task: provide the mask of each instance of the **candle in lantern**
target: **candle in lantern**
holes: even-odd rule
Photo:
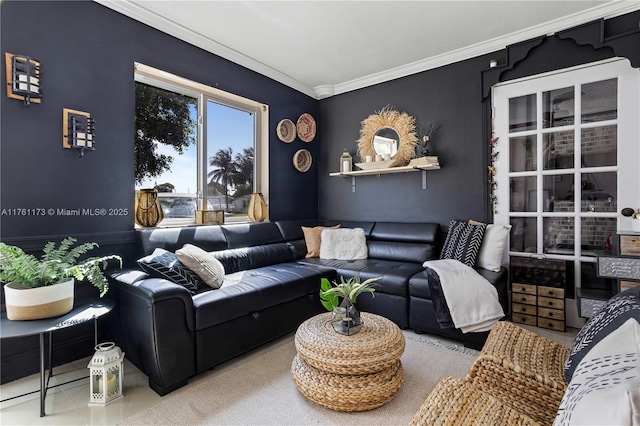
[[[115,392],[116,388],[116,375],[112,373],[107,373],[107,394],[110,394]],[[98,379],[98,386],[101,393],[104,389],[103,385],[104,381],[104,377],[100,376]]]

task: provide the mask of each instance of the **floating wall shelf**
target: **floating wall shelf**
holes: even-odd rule
[[[416,166],[408,165],[410,166],[395,167],[369,170],[361,170],[346,172],[338,172],[330,173],[329,176],[334,177],[352,177],[352,192],[355,192],[356,188],[355,183],[355,178],[358,176],[364,176],[390,174],[403,173],[422,171],[422,189],[426,189],[426,171],[435,170],[439,170],[441,166]]]

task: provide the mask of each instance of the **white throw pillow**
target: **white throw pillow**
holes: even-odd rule
[[[353,260],[356,259],[367,259],[368,252],[364,230],[361,228],[348,229],[347,227],[340,229],[326,229],[321,232],[320,258],[323,259]]]
[[[483,239],[478,256],[476,260],[475,266],[495,272],[499,272],[501,267],[505,251],[507,247],[507,239],[511,229],[511,225],[502,225],[488,224],[484,234]]]
[[[219,289],[224,280],[225,272],[224,267],[221,262],[212,255],[199,247],[189,244],[185,244],[182,248],[176,251],[175,253],[179,260],[188,268],[195,273],[209,286],[215,289]]]
[[[578,364],[562,400],[554,426],[578,425],[640,425],[640,324],[635,319],[631,318],[594,346]]]

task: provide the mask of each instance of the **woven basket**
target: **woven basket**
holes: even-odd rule
[[[391,367],[376,373],[357,375],[344,375],[325,372],[309,365],[297,354],[292,364],[292,375],[294,383],[300,392],[310,400],[323,407],[338,411],[350,412],[371,410],[379,407],[391,400],[400,388],[403,380],[403,367],[398,359]]]
[[[450,376],[442,379],[432,391],[411,422],[411,426],[424,425],[473,426],[483,426],[487,425],[498,426],[532,426],[540,424],[528,416],[505,404],[499,399],[478,389],[465,380]]]
[[[18,283],[9,283],[4,286],[6,311],[8,320],[31,320],[51,318],[63,315],[69,312],[73,309],[74,296],[74,278],[69,279],[53,285],[33,288],[28,288]]]

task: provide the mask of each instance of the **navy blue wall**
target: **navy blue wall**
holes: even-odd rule
[[[317,158],[319,134],[311,144],[297,140],[290,144],[280,142],[275,132],[276,125],[283,117],[295,120],[305,111],[317,117],[316,100],[264,76],[237,65],[117,13],[94,2],[5,1],[1,3],[1,51],[32,56],[43,63],[43,101],[26,109],[21,101],[0,96],[2,137],[1,165],[2,192],[0,200],[2,209],[25,208],[128,208],[130,213],[134,204],[134,62],[139,62],[232,93],[267,104],[270,108],[270,216],[273,220],[317,218],[317,161],[304,175],[293,168],[292,158],[296,150],[305,147]],[[91,234],[98,242],[113,239],[114,233],[125,240],[133,230],[132,213],[126,216],[84,217],[40,216],[36,217],[2,216],[2,240],[24,240],[26,236],[44,240],[49,235]],[[89,112],[96,121],[97,135],[96,152],[87,152],[81,160],[74,151],[62,149],[62,111],[65,107]]]

